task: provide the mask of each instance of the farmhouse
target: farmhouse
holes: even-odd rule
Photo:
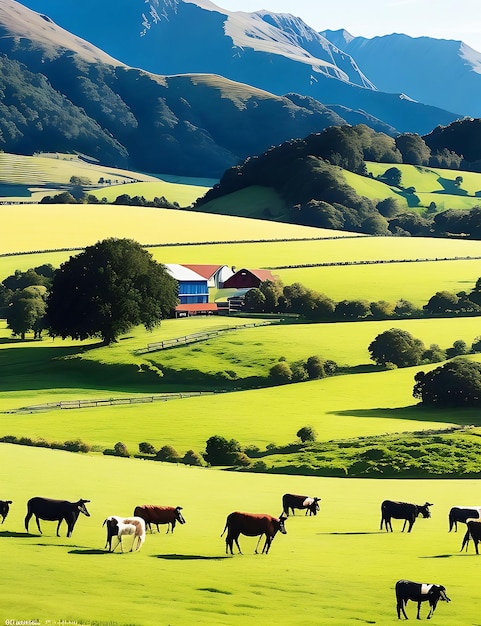
[[[167,272],[177,281],[179,286],[178,297],[181,304],[200,304],[207,303],[209,299],[208,283],[207,279],[194,271],[182,265],[176,264],[166,264]]]
[[[227,265],[215,265],[183,264],[183,266],[195,272],[204,278],[207,279],[209,288],[222,289],[225,281],[233,275],[234,271]]]

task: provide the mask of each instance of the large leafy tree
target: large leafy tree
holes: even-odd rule
[[[421,362],[425,347],[421,340],[415,338],[408,332],[401,329],[393,328],[378,335],[370,344],[368,349],[371,355],[371,359],[380,365],[385,365],[388,363],[392,363],[399,367],[405,367],[417,365]]]
[[[418,372],[415,377],[416,382],[413,391],[413,396],[421,400],[423,404],[450,407],[481,406],[481,364],[464,358],[458,358],[434,369],[428,373]]]
[[[116,341],[117,337],[135,325],[142,324],[150,331],[164,318],[169,315],[178,302],[177,296],[178,288],[177,283],[162,264],[157,263],[139,243],[129,239],[109,238],[86,248],[84,252],[72,257],[59,268],[55,275],[48,300],[48,320],[52,333],[63,338],[83,339],[100,336],[106,344]]]
[[[23,341],[27,332],[33,330],[36,337],[40,337],[41,331],[44,326],[44,318],[46,310],[45,298],[46,290],[45,286],[35,285],[14,292],[10,304],[7,308],[7,325],[15,335],[19,335]]]

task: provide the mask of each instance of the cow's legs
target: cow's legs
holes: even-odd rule
[[[263,548],[262,553],[268,554],[269,549],[272,542],[272,537],[266,534],[266,538],[265,543]]]
[[[36,517],[36,522],[38,529],[41,535],[42,533],[40,526],[39,519],[39,518],[36,514],[35,519]]]
[[[258,552],[258,547],[261,540],[263,536],[264,535],[260,534],[258,539],[255,550],[255,554],[259,553]]]
[[[402,619],[400,613],[402,612],[405,619],[409,619],[405,611],[405,606],[406,602],[402,599],[398,599],[397,604],[397,611],[398,619]]]
[[[32,513],[30,512],[28,512],[25,518],[25,520],[24,522],[26,531],[28,532],[29,521],[32,515]]]
[[[421,619],[420,616],[420,610],[421,604],[421,600],[418,601],[417,610],[417,618],[418,620]]]

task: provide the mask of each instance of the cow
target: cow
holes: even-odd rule
[[[475,547],[476,554],[479,554],[478,548],[478,544],[481,540],[481,520],[477,519],[467,519],[466,521],[467,529],[463,539],[461,550],[462,552],[465,546],[467,551],[470,537],[471,539],[472,537]]]
[[[439,600],[443,601],[450,602],[450,598],[447,596],[445,587],[441,585],[418,583],[406,580],[400,580],[396,582],[395,589],[397,604],[397,613],[398,619],[401,619],[401,611],[405,619],[408,619],[405,609],[408,599],[417,603],[417,619],[420,619],[420,607],[422,602],[428,601],[430,606],[430,610],[427,616],[427,620],[431,618],[435,610]]]
[[[455,532],[457,532],[457,523],[460,522],[465,523],[469,519],[477,519],[481,517],[481,507],[461,507],[455,506],[450,509],[448,518],[449,520],[449,532],[451,532],[452,528],[455,527]]]
[[[257,548],[263,535],[265,535],[265,542],[262,550],[262,554],[268,554],[269,549],[276,534],[279,530],[282,534],[286,534],[285,525],[285,517],[283,513],[279,518],[266,514],[257,514],[241,512],[231,512],[227,517],[225,527],[221,535],[222,538],[227,529],[226,544],[226,555],[230,548],[230,553],[233,554],[233,543],[236,543],[239,553],[242,554],[238,540],[240,534],[248,536],[259,536],[259,540],[256,547],[255,552],[257,555]]]
[[[434,505],[427,502],[423,505],[419,505],[403,502],[397,502],[389,500],[382,501],[381,510],[381,519],[380,530],[382,530],[384,523],[385,525],[386,531],[392,530],[391,518],[400,519],[404,520],[402,531],[403,533],[405,529],[406,523],[409,523],[408,532],[411,532],[412,527],[418,515],[422,515],[423,518],[431,518],[429,507]]]
[[[305,509],[309,515],[316,515],[320,508],[319,504],[320,498],[286,493],[282,496],[283,513],[287,518],[289,515],[289,510],[291,510],[293,515],[295,515],[294,509]]]
[[[2,517],[2,524],[3,524],[9,512],[10,506],[8,505],[12,504],[12,501],[8,500],[0,500],[0,517]]]
[[[66,537],[70,537],[80,513],[90,517],[90,515],[85,505],[89,500],[80,499],[76,502],[39,497],[34,497],[29,500],[27,504],[27,514],[25,518],[25,528],[27,532],[30,518],[35,515],[38,530],[42,534],[39,521],[40,519],[50,521],[58,521],[57,532],[55,533],[59,536],[59,529],[62,521],[65,520],[68,528]]]
[[[174,507],[168,506],[147,505],[145,504],[140,506],[135,507],[134,515],[143,518],[148,529],[152,532],[151,524],[155,524],[157,527],[157,531],[159,531],[159,524],[167,524],[167,534],[170,528],[173,534],[176,523],[185,524],[185,520],[181,512],[182,508],[181,506]]]
[[[123,552],[122,537],[125,535],[134,535],[130,551],[132,552],[137,539],[137,545],[136,550],[140,550],[145,540],[146,531],[145,528],[145,521],[140,517],[122,517],[113,515],[106,518],[103,523],[107,528],[107,540],[104,548],[109,548],[109,552],[113,552],[120,543],[122,554]],[[117,537],[117,543],[112,550],[112,538]]]

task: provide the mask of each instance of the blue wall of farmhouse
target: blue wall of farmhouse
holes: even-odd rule
[[[181,304],[207,303],[209,296],[207,279],[206,281],[179,281],[179,292],[178,296]]]

